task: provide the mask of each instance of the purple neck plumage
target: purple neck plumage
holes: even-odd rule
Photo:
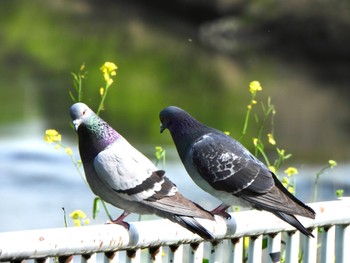
[[[80,125],[78,130],[79,144],[79,149],[81,156],[83,162],[88,162],[92,161],[97,155],[116,140],[122,136],[119,134],[103,120],[96,116],[98,118],[91,120],[90,124],[84,124]]]

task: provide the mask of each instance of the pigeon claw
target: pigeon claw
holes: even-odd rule
[[[116,224],[123,226],[126,230],[129,230],[130,228],[130,224],[124,221],[119,221],[121,220],[117,221],[119,220],[113,220],[115,221],[111,221],[111,223]]]
[[[227,205],[222,204],[220,205],[211,211],[212,214],[221,216],[225,219],[231,219],[231,215],[225,211],[225,210],[229,208],[229,206]]]

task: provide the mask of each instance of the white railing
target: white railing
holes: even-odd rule
[[[0,233],[0,261],[22,262],[26,259],[37,262],[69,262],[73,261],[88,262],[193,262],[202,263],[204,258],[211,262],[273,262],[270,253],[276,256],[280,255],[285,262],[298,262],[301,257],[304,263],[317,262],[335,262],[350,263],[350,202],[345,200],[309,204],[316,211],[317,215],[315,220],[299,218],[306,227],[311,229],[315,238],[307,238],[285,223],[269,213],[252,210],[231,213],[232,219],[224,221],[221,217],[217,217],[215,222],[200,220],[218,238],[217,242],[205,242],[200,238],[178,225],[166,220],[143,221],[131,223],[129,231],[118,225],[103,225],[36,230]]]

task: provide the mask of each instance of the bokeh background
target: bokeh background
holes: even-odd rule
[[[248,85],[253,80],[259,80],[264,90],[258,94],[258,101],[266,102],[269,95],[276,108],[275,137],[279,147],[294,155],[287,163],[299,168],[297,195],[310,202],[310,188],[317,172],[332,158],[340,165],[321,176],[318,200],[335,199],[335,189],[343,188],[349,196],[350,122],[349,86],[350,66],[350,2],[343,0],[329,2],[318,0],[305,1],[181,0],[166,2],[162,1],[112,0],[92,1],[74,0],[3,0],[0,4],[0,194],[0,231],[63,226],[62,206],[68,213],[76,209],[82,209],[91,217],[93,195],[76,173],[68,155],[43,141],[45,129],[53,128],[61,131],[65,145],[73,147],[77,155],[76,136],[70,125],[68,110],[72,102],[68,94],[73,89],[71,72],[77,72],[82,64],[86,65],[87,74],[84,83],[84,102],[96,109],[100,98],[99,89],[104,81],[99,69],[106,60],[118,64],[118,73],[108,95],[102,117],[153,160],[154,146],[159,145],[167,149],[168,160],[166,169],[183,193],[209,209],[215,201],[198,189],[198,195],[193,195],[193,187],[177,158],[169,133],[159,134],[158,112],[167,105],[180,106],[208,125],[230,132],[233,137],[239,137],[243,126],[246,107],[250,99]],[[251,128],[242,142],[252,150],[252,138],[257,132]],[[267,151],[273,159],[275,152],[271,146]],[[100,223],[107,218],[101,212]]]

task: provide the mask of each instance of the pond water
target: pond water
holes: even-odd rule
[[[2,138],[0,142],[0,223],[0,232],[43,228],[64,227],[63,207],[68,214],[77,209],[83,210],[90,219],[92,218],[92,205],[94,196],[75,169],[69,157],[62,149],[58,150],[44,141],[39,132],[34,132],[15,138]],[[176,153],[168,149],[169,159],[166,164],[167,175],[173,180],[184,195],[210,210],[220,202],[204,192],[195,185],[187,175],[182,165],[176,158]],[[344,163],[322,175],[320,180],[318,200],[330,200],[335,198],[335,191],[340,188],[344,189],[346,194],[350,194],[350,178],[346,175],[350,169],[350,165]],[[297,196],[306,202],[311,201],[314,176],[321,167],[304,165],[299,168],[299,173],[296,177]],[[107,220],[105,213],[101,210],[97,220],[91,220],[92,224],[101,224]],[[121,211],[115,208],[109,207],[113,217],[117,217]],[[138,215],[132,215],[126,220],[131,221],[138,220]],[[147,149],[152,153],[151,147],[138,147],[142,149]],[[149,219],[153,216],[143,216],[142,219]],[[77,155],[78,151],[76,147],[72,149]],[[69,145],[75,145],[76,141],[71,141]],[[72,222],[68,217],[68,224],[72,226]],[[152,159],[152,155],[147,154]]]

